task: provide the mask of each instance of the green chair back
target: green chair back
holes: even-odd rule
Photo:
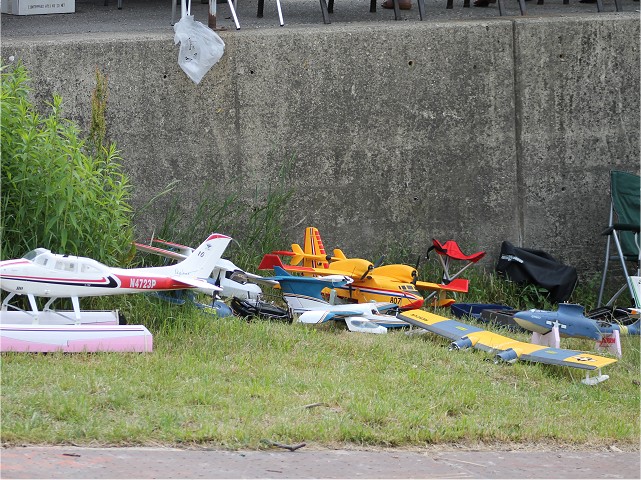
[[[641,177],[627,172],[613,170],[611,173],[611,188],[612,206],[618,219],[615,223],[632,225],[638,228],[641,221],[640,205],[641,197]],[[635,241],[634,233],[626,231],[619,231],[620,240],[624,256],[638,259],[639,249]]]

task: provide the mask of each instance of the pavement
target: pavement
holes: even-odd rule
[[[406,478],[427,479],[523,479],[530,478],[549,479],[640,479],[640,465],[639,452],[594,451],[492,451],[442,450],[432,447],[424,451],[311,450],[304,447],[294,451],[283,450],[239,451],[185,450],[169,448],[88,448],[59,447],[28,447],[6,448],[0,451],[0,479],[40,478],[45,479],[66,479],[89,478],[95,479],[154,478],[179,479],[187,478],[268,479],[310,478],[325,479],[353,478],[386,479]]]
[[[75,13],[48,15],[34,15],[22,16],[2,14],[0,34],[3,40],[16,38],[33,37],[51,40],[51,36],[70,35],[91,38],[99,33],[123,34],[164,33],[173,34],[171,0],[122,0],[122,9],[117,9],[117,0],[107,0],[108,5],[104,5],[105,0],[75,0]],[[362,23],[395,22],[393,10],[381,8],[379,0],[376,13],[369,13],[369,0],[336,0],[333,13],[329,15],[331,24],[324,24],[319,0],[281,0],[284,27],[279,27],[279,19],[275,0],[265,0],[263,19],[257,17],[257,0],[238,0],[236,10],[241,30],[312,27],[331,29],[333,25],[341,25]],[[452,9],[446,9],[446,0],[425,0],[424,22],[511,18],[521,18],[517,0],[502,0],[507,16],[500,17],[497,2],[486,8],[474,7],[463,8],[463,0],[454,0]],[[572,0],[565,6],[562,0],[527,0],[526,5],[527,17],[548,16],[562,16],[576,14],[611,15],[615,10],[614,0],[603,0],[603,13],[598,13],[596,3],[581,3],[577,0]],[[226,2],[217,5],[216,26],[234,32],[235,26]],[[195,0],[190,9],[197,21],[208,24],[208,4]],[[420,22],[416,0],[412,0],[412,10],[401,10],[399,22]],[[622,12],[639,12],[639,0],[619,0]]]

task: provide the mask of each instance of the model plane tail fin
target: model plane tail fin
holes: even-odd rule
[[[327,260],[319,260],[312,257],[315,257],[326,258],[327,255],[319,232],[316,227],[308,227],[305,229],[304,244],[304,253],[305,253],[311,256],[303,259],[303,265],[307,267],[318,268],[329,268],[329,264]]]
[[[171,267],[179,274],[205,278],[209,277],[219,261],[232,238],[222,234],[213,233],[195,250],[184,260]]]
[[[262,259],[258,267],[258,270],[273,270],[275,266],[277,266],[284,269],[285,266],[278,255],[274,254],[265,254]]]
[[[347,258],[345,254],[344,254],[342,250],[337,248],[333,250],[333,254],[334,256],[333,260],[346,260]]]
[[[306,257],[306,255],[302,248],[297,244],[292,244],[291,247],[292,247],[292,251],[294,254],[291,259],[290,262],[291,265],[298,265],[302,262],[303,262]]]

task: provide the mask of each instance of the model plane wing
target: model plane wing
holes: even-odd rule
[[[184,260],[188,256],[178,252],[164,249],[150,245],[143,244],[139,243],[135,243],[136,249],[144,252],[157,254],[165,257],[177,260]]]
[[[340,320],[344,321],[348,329],[355,332],[381,334],[387,332],[387,328],[372,321],[365,317],[363,312],[346,310],[312,310],[302,313],[299,317],[300,323],[313,324],[318,324],[334,320]]]
[[[398,314],[399,318],[411,324],[452,340],[452,347],[458,349],[473,347],[497,354],[497,361],[513,362],[519,359],[534,362],[564,366],[588,370],[599,369],[616,362],[616,359],[603,357],[580,351],[552,348],[516,340],[461,322],[420,310],[412,310]]]
[[[349,272],[342,270],[338,270],[330,268],[317,268],[292,265],[285,265],[276,254],[265,254],[257,270],[273,270],[276,265],[288,272],[294,272],[311,274],[324,276],[328,275],[351,276],[353,272]]]
[[[465,279],[455,279],[447,284],[439,284],[430,282],[420,281],[416,281],[415,285],[417,290],[440,291],[447,291],[463,293],[467,293],[469,289],[469,281]]]

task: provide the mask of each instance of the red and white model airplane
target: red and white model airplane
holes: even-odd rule
[[[6,311],[10,308],[18,309],[8,303],[16,295],[27,295],[34,315],[39,313],[35,297],[44,297],[49,298],[44,307],[44,311],[50,310],[52,303],[59,298],[70,298],[73,305],[76,322],[80,322],[80,297],[124,294],[157,291],[193,289],[212,295],[222,289],[206,281],[216,266],[232,237],[215,233],[210,236],[184,260],[174,265],[155,267],[126,269],[109,267],[93,259],[69,255],[55,254],[44,248],[38,248],[28,253],[20,259],[0,261],[0,289],[10,292],[2,303],[1,310]]]

